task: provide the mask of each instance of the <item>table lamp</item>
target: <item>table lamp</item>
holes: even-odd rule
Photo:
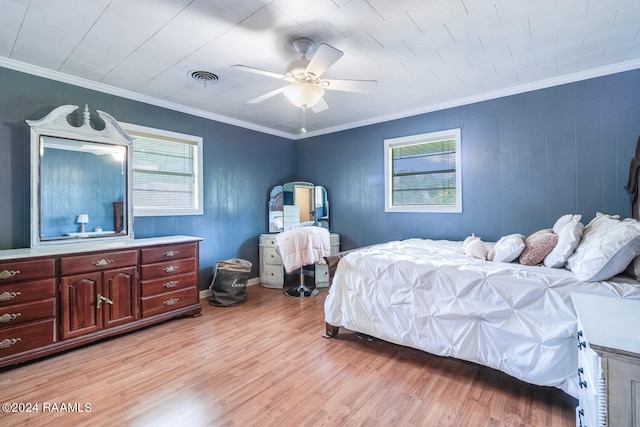
[[[77,223],[81,224],[80,227],[80,232],[82,233],[86,232],[85,224],[89,222],[88,214],[79,214],[77,218]]]

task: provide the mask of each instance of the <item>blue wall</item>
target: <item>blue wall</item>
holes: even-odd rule
[[[488,242],[510,233],[528,234],[539,229],[551,227],[559,216],[566,213],[580,213],[586,224],[598,211],[630,217],[629,198],[623,187],[627,183],[629,166],[640,132],[640,70],[619,74],[445,110],[313,138],[298,142],[298,158],[314,160],[305,165],[303,178],[326,187],[329,195],[332,232],[341,233],[342,249],[411,237],[460,240],[474,232]],[[463,213],[457,214],[415,213],[384,213],[384,184],[383,145],[385,139],[461,127],[463,188]]]
[[[204,237],[200,253],[201,275],[201,289],[209,285],[213,268],[218,260],[236,257],[250,260],[254,265],[253,276],[258,276],[258,235],[267,231],[267,205],[270,188],[287,180],[295,179],[296,154],[295,142],[229,125],[141,103],[6,69],[0,67],[0,189],[2,196],[0,207],[0,249],[28,247],[30,243],[30,185],[29,128],[24,119],[40,119],[56,107],[67,104],[80,105],[88,104],[91,110],[99,109],[124,122],[202,136],[204,140],[204,216],[142,217],[134,218],[134,230],[136,238],[184,234]]]
[[[581,213],[587,222],[598,211],[629,216],[629,198],[623,188],[640,130],[640,70],[498,99],[298,141],[292,141],[5,69],[0,67],[0,188],[3,200],[0,204],[0,249],[29,247],[29,129],[24,119],[39,119],[61,104],[88,105],[92,110],[100,109],[125,122],[203,136],[204,144],[205,215],[180,217],[139,217],[133,220],[136,238],[182,234],[201,236],[201,288],[207,288],[215,261],[238,256],[254,263],[253,276],[257,276],[258,235],[267,230],[267,204],[270,188],[287,181],[306,180],[324,186],[328,190],[332,231],[342,234],[342,249],[409,237],[461,239],[474,232],[489,241],[514,232],[526,234],[552,225],[559,215],[570,212]],[[458,127],[462,128],[463,214],[384,213],[383,143],[384,139]]]

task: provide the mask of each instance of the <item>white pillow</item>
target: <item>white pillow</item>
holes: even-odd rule
[[[584,231],[584,226],[580,221],[582,215],[570,215],[570,220],[564,224],[558,232],[555,232],[556,225],[558,225],[558,221],[554,227],[554,231],[558,236],[558,242],[555,248],[544,258],[544,265],[553,268],[563,268],[568,258],[574,253],[580,242]]]
[[[574,220],[580,221],[581,219],[581,215],[575,214],[568,214],[561,216],[555,223],[552,228],[552,229],[554,233],[559,235],[565,225],[569,223]]]
[[[598,281],[607,280],[625,270],[634,258],[640,254],[640,222],[633,219],[620,220],[613,216],[597,213],[596,217],[586,226],[581,242],[575,252],[567,261],[566,267],[574,273],[580,281]]]
[[[518,258],[524,249],[525,247],[525,236],[520,234],[511,234],[500,238],[495,244],[493,248],[488,254],[487,259],[496,262],[511,262]]]

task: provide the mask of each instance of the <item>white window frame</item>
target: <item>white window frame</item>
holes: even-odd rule
[[[200,215],[204,215],[203,190],[203,139],[202,137],[127,123],[120,123],[123,129],[133,137],[132,150],[133,165],[135,165],[135,136],[139,135],[151,138],[165,139],[174,142],[180,142],[191,145],[195,147],[194,178],[196,182],[194,202],[194,205],[188,208],[166,207],[142,207],[136,206],[135,196],[133,197],[133,217],[154,216],[169,216]],[[133,185],[133,194],[135,194],[135,179]]]
[[[385,205],[385,212],[429,212],[452,213],[462,213],[462,186],[461,147],[461,133],[459,128],[454,129],[425,133],[417,135],[388,139],[384,140]],[[456,166],[455,170],[456,178],[456,199],[455,204],[439,205],[430,204],[400,205],[394,205],[392,196],[393,190],[392,186],[393,182],[393,163],[392,152],[394,148],[405,146],[441,141],[450,139],[455,139],[456,154],[455,152]]]

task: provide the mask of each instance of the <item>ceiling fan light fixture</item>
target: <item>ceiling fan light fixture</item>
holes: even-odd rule
[[[284,88],[283,92],[292,104],[300,108],[310,108],[317,104],[320,99],[324,94],[324,89],[314,84],[302,82],[297,82]]]

